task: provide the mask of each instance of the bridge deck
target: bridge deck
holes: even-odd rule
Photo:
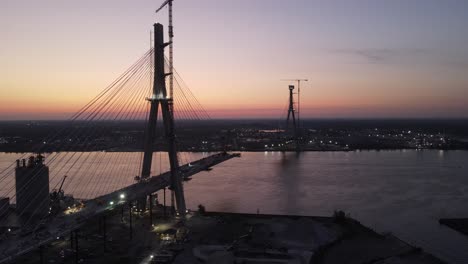
[[[130,201],[143,197],[169,186],[170,184],[170,171],[160,175],[150,177],[144,182],[136,183],[129,186],[85,202],[85,207],[78,212],[66,215],[61,214],[48,221],[45,228],[39,231],[33,232],[24,236],[19,235],[8,237],[0,243],[0,263],[6,262],[51,242],[57,237],[62,236],[84,225],[87,221],[123,205]],[[182,177],[187,178],[211,167],[237,156],[237,154],[218,153],[185,165],[181,166],[179,171]],[[125,195],[124,199],[119,198],[121,194]]]

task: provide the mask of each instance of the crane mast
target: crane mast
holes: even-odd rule
[[[174,82],[173,70],[173,25],[172,6],[173,0],[169,0],[169,44],[169,66],[171,75],[169,76],[170,98],[173,98],[173,80]]]
[[[174,35],[173,28],[173,0],[166,0],[156,11],[157,14],[161,10],[167,5],[168,7],[168,17],[169,23],[168,27],[169,37],[169,71],[168,75],[169,79],[169,97],[171,101],[168,106],[170,110],[169,113],[172,117],[172,121],[174,118],[174,96],[173,92],[174,82],[174,78],[173,71],[174,73],[173,60],[173,39]],[[174,204],[175,195],[173,190],[171,190],[171,201],[172,207]]]
[[[170,98],[173,98],[173,85],[174,81],[173,72],[173,39],[174,35],[173,30],[173,0],[166,0],[156,11],[157,14],[163,8],[167,5],[168,6],[169,26],[168,25],[169,33],[169,74],[170,72],[169,81],[169,94]]]

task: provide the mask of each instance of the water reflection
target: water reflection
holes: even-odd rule
[[[468,217],[466,206],[468,202],[468,169],[465,164],[468,159],[468,151],[405,151],[307,152],[299,154],[288,152],[274,152],[242,153],[242,157],[234,159],[216,166],[209,172],[203,172],[195,176],[193,180],[184,185],[188,207],[195,210],[199,204],[205,205],[208,211],[228,211],[250,213],[255,213],[258,207],[261,213],[320,215],[330,216],[336,208],[344,210],[363,223],[381,232],[390,231],[407,241],[423,248],[438,256],[456,263],[468,263],[468,238],[439,225],[437,219],[451,217]],[[119,187],[133,181],[134,173],[139,171],[139,153],[96,153],[90,154],[89,162],[80,165],[88,169],[89,174],[76,175],[75,179],[69,182],[66,191],[76,191],[78,195],[91,195]],[[155,166],[151,169],[154,174],[166,170],[167,155],[154,155]],[[16,154],[0,154],[0,170],[16,160]],[[198,159],[207,153],[181,153],[181,159]],[[112,170],[107,170],[100,165],[106,160],[120,157],[121,161],[111,164]],[[12,187],[11,183],[7,186],[0,186],[1,192]],[[100,176],[94,182],[89,179],[95,174]]]
[[[298,169],[300,160],[300,153],[281,152],[280,162],[277,163],[276,175],[275,177],[280,184],[280,188],[279,193],[281,199],[284,199],[283,207],[283,211],[289,214],[297,214],[300,210],[299,205],[301,197],[299,186],[300,184]]]

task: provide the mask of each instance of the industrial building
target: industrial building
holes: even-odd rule
[[[20,160],[17,160],[17,166],[15,170],[16,188],[16,213],[18,217],[24,221],[28,221],[32,216],[36,220],[48,215],[49,211],[50,198],[49,197],[49,168],[44,165],[44,158],[41,154],[36,156],[31,156],[28,160],[27,165],[25,159],[23,159],[20,165]]]

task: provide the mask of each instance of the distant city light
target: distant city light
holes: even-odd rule
[[[115,203],[112,201],[111,200],[109,204],[112,205]]]
[[[125,194],[121,193],[123,194],[120,194],[120,199],[125,199]]]

